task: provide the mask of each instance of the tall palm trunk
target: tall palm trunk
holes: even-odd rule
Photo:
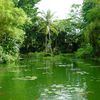
[[[51,54],[52,53],[52,49],[51,42],[51,36],[50,29],[48,33],[49,37],[49,44],[48,42],[49,46],[49,50]]]
[[[47,45],[48,43],[47,42],[48,38],[47,40],[47,36],[46,34],[45,41],[45,50],[46,54],[48,50],[47,49]]]

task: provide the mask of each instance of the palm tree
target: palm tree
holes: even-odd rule
[[[52,53],[52,49],[51,44],[52,43],[51,38],[51,30],[53,33],[57,33],[56,28],[54,26],[53,21],[54,17],[54,13],[53,13],[49,10],[48,9],[46,13],[44,12],[41,13],[42,17],[41,15],[42,23],[42,27],[44,30],[45,36],[46,34],[45,39],[45,48],[46,54],[48,52]]]

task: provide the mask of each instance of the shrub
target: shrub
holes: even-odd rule
[[[8,54],[4,54],[2,60],[3,58],[3,62],[6,63],[14,62],[16,59],[17,58],[9,54],[8,56]]]
[[[7,63],[14,62],[16,59],[17,61],[18,55],[17,51],[15,54],[12,54],[12,51],[11,53],[9,49],[9,52],[5,51],[1,45],[0,47],[0,63]]]
[[[3,50],[2,46],[0,46],[0,62],[2,62],[2,60]]]
[[[76,53],[76,57],[83,58],[92,57],[93,53],[93,48],[90,44],[86,44],[83,48],[79,48]]]

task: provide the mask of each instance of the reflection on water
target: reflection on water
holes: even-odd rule
[[[47,58],[40,57],[26,58],[18,64],[10,65],[0,65],[0,100],[100,100],[100,94],[99,96],[100,90],[100,72],[99,65],[94,64],[90,62],[85,62],[81,60],[73,59],[71,57],[67,56],[56,56],[58,57],[51,58],[47,57]]]
[[[86,90],[85,92],[86,87],[85,83],[83,87],[79,87],[77,84],[76,86],[66,85],[64,86],[63,84],[59,84],[59,85],[54,84],[49,87],[43,90],[41,94],[39,95],[41,95],[39,99],[37,100],[87,100],[85,96],[86,96]]]

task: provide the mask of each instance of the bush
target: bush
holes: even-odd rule
[[[3,62],[6,63],[10,63],[15,61],[16,59],[16,57],[9,54],[8,56],[8,54],[4,54],[2,60],[3,58]]]
[[[1,45],[0,48],[0,62],[4,61],[2,60],[3,50],[2,46]]]
[[[75,52],[76,57],[83,58],[92,57],[93,55],[93,47],[89,44],[85,45],[83,48],[79,48],[76,53]]]
[[[0,48],[0,63],[6,63],[15,62],[13,61],[17,60],[18,56],[18,53],[13,54],[5,51],[1,45]],[[10,51],[10,50],[9,49],[9,51]]]

